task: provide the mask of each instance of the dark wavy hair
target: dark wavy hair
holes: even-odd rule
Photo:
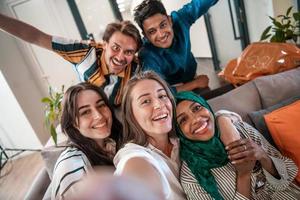
[[[93,139],[86,137],[80,133],[78,129],[76,128],[78,120],[79,115],[78,108],[78,103],[77,99],[78,95],[81,91],[90,90],[94,91],[101,96],[107,106],[108,106],[112,113],[112,124],[111,133],[109,138],[113,139],[116,143],[117,149],[119,148],[120,142],[122,135],[122,126],[120,122],[116,118],[113,112],[112,108],[109,104],[106,96],[102,89],[96,86],[89,83],[79,83],[79,84],[72,86],[68,89],[64,95],[62,104],[63,106],[62,110],[61,123],[61,128],[64,134],[68,136],[70,146],[74,146],[84,152],[87,157],[92,165],[113,165],[112,160],[109,156]]]
[[[148,137],[146,133],[139,124],[135,118],[132,109],[132,99],[131,95],[133,87],[143,80],[153,80],[158,82],[165,90],[172,104],[173,108],[176,106],[174,98],[172,93],[167,83],[163,79],[159,77],[159,75],[152,71],[144,71],[137,74],[130,79],[125,88],[124,91],[121,108],[122,112],[123,135],[121,145],[123,147],[126,143],[131,142],[143,146],[148,146]],[[169,132],[169,136],[175,136],[174,128]]]
[[[109,42],[109,40],[114,33],[118,31],[125,35],[130,37],[134,39],[137,45],[137,51],[139,50],[142,45],[142,41],[140,33],[137,27],[129,21],[127,20],[124,21],[111,23],[107,25],[104,33],[102,38],[103,40],[104,41]]]
[[[143,31],[143,21],[156,14],[160,14],[168,16],[165,8],[163,4],[160,0],[145,0],[137,6],[135,7],[134,12],[134,20]]]

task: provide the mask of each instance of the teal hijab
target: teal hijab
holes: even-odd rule
[[[199,141],[191,140],[185,137],[181,130],[179,125],[175,119],[176,132],[180,140],[180,154],[181,160],[185,161],[192,172],[195,176],[198,182],[205,191],[211,195],[214,199],[218,200],[222,200],[223,198],[219,193],[215,179],[211,172],[211,169],[223,166],[227,164],[228,162],[227,154],[224,146],[220,139],[220,134],[217,126],[215,122],[215,131],[214,135],[210,140],[206,141]],[[182,101],[187,100],[199,103],[201,105],[206,108],[212,113],[215,119],[214,113],[211,108],[207,102],[203,98],[192,92],[188,91],[178,92],[175,96],[177,105]]]

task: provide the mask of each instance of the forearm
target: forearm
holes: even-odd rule
[[[195,89],[197,87],[193,86],[195,85],[193,82],[193,81],[189,82],[188,82],[181,85],[176,86],[176,88],[177,92],[184,91],[191,91]]]
[[[238,132],[232,122],[231,118],[226,116],[220,115],[221,116],[217,117],[217,122],[219,127],[220,133],[220,138],[224,145],[226,146],[232,142],[240,139],[241,138]]]
[[[4,31],[27,42],[52,50],[51,42],[52,38],[53,37],[49,35],[28,24],[12,18],[4,15],[0,13],[0,28]]]
[[[206,75],[200,75],[200,77],[198,76],[197,78],[190,81],[186,83],[184,83],[180,85],[176,86],[177,91],[191,91],[197,88],[204,88],[208,87],[208,79]]]
[[[265,153],[264,154],[260,160],[260,162],[263,168],[267,171],[274,177],[279,179],[280,177],[280,176],[277,171],[275,167],[271,158]]]
[[[250,199],[251,195],[251,174],[249,173],[247,174],[241,174],[243,175],[239,174],[237,176],[237,192]]]

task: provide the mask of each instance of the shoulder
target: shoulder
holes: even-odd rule
[[[55,165],[53,174],[52,183],[52,196],[57,197],[57,195],[62,195],[68,191],[72,185],[73,185],[83,178],[82,177],[87,173],[87,171],[91,169],[91,165],[89,161],[84,153],[78,149],[73,147],[69,147],[64,151],[62,152],[57,161]]]

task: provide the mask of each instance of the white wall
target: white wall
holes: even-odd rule
[[[297,0],[273,0],[274,11],[274,15],[272,16],[276,16],[281,14],[285,14],[287,9],[291,6],[293,6],[293,11],[291,12],[295,11],[293,12],[297,11]]]
[[[89,33],[93,33],[94,36],[96,41],[101,41],[104,32],[106,27],[106,24],[113,22],[115,18],[109,2],[110,1],[106,1],[84,0],[85,1],[76,0],[77,6],[81,15],[83,21],[88,32]]]
[[[0,97],[1,101],[0,108],[0,143],[2,147],[9,148],[31,148],[29,149],[40,148],[42,146],[33,129],[26,117],[26,116],[20,106],[11,90],[6,81],[1,71],[0,72]],[[22,140],[22,142],[19,141]]]
[[[77,82],[77,77],[72,69],[73,66],[58,56],[51,52],[30,44],[26,43],[0,31],[0,46],[2,47],[0,51],[0,68],[21,108],[28,120],[28,127],[30,125],[43,145],[49,139],[49,134],[43,126],[44,114],[43,109],[43,105],[40,101],[42,97],[46,96],[49,85],[59,88],[63,84],[67,86]],[[72,16],[65,0],[31,0],[27,1],[21,0],[5,0],[0,2],[0,12],[27,22],[35,26],[48,33],[62,36],[80,38]],[[26,146],[26,142],[29,136],[25,134],[20,134],[11,129],[7,129],[8,135],[12,137],[15,145],[19,147]],[[9,118],[21,118],[22,112],[10,113],[11,116],[6,116]],[[22,122],[15,121],[15,126],[28,130]],[[36,136],[31,134],[33,143]]]
[[[224,67],[230,59],[232,59],[238,56],[241,52],[240,41],[234,39],[234,32],[233,32],[229,9],[227,0],[221,0],[215,5],[213,9],[210,10],[211,18],[211,23],[212,27],[217,51],[221,67]]]
[[[248,27],[250,40],[252,42],[258,42],[262,33],[265,29],[267,26],[271,25],[271,21],[268,16],[274,16],[273,5],[272,1],[268,0],[252,0],[250,1],[243,1],[245,2],[245,6],[247,18]]]

